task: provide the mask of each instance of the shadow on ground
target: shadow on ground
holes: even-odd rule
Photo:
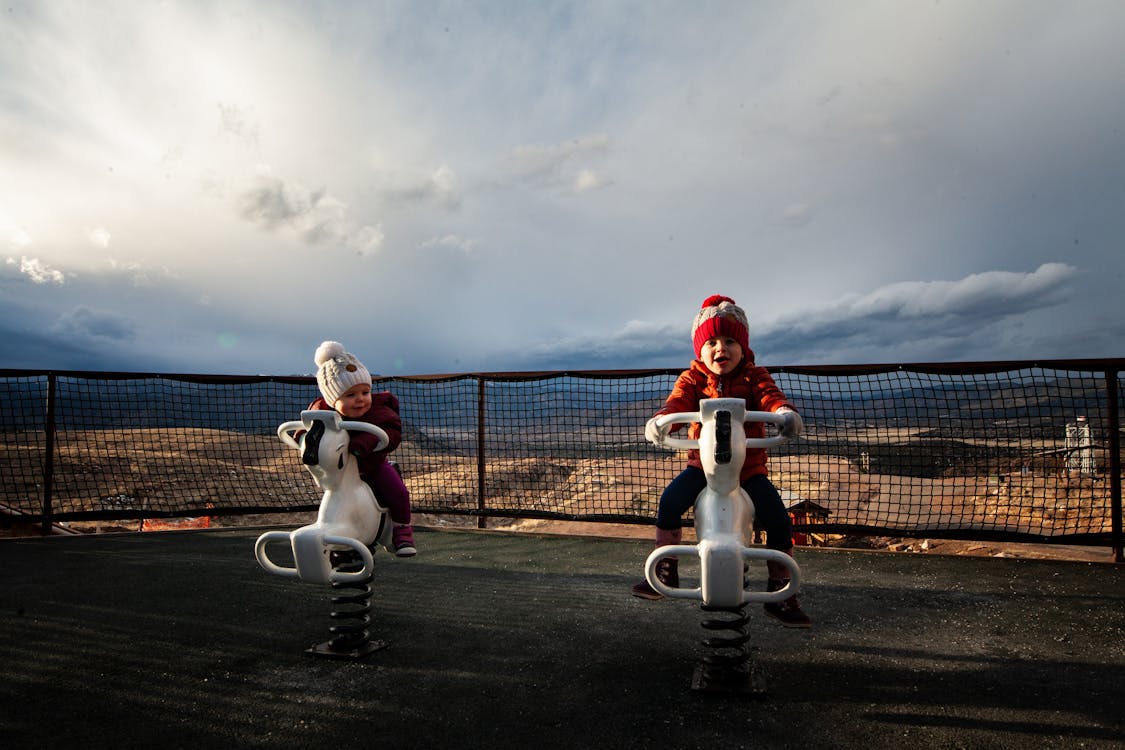
[[[811,631],[788,631],[755,612],[750,629],[756,664],[767,680],[764,697],[705,694],[691,690],[692,675],[703,651],[700,608],[689,601],[648,602],[628,596],[650,546],[647,541],[456,531],[418,531],[419,556],[409,561],[377,556],[372,636],[390,645],[361,661],[335,661],[303,653],[328,635],[331,590],[266,574],[253,559],[253,543],[261,529],[0,540],[0,733],[8,747],[277,747],[326,748],[383,745],[401,750],[418,747],[803,748],[835,747],[1120,748],[1125,724],[1125,565],[807,550],[798,554],[808,583],[802,601],[817,623]]]

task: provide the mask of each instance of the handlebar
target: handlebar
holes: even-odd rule
[[[704,575],[697,588],[670,587],[663,583],[656,574],[657,563],[666,557],[692,555],[699,557],[704,572],[711,566],[721,566],[724,561],[719,558],[724,552],[728,553],[733,549],[724,545],[704,541],[697,545],[671,545],[660,547],[652,551],[646,560],[645,567],[646,579],[655,590],[669,598],[694,599],[716,606],[737,606],[749,603],[765,603],[782,601],[797,593],[801,585],[801,571],[793,557],[779,551],[767,548],[735,547],[732,552],[737,556],[735,564],[726,567],[727,571],[735,571],[736,581],[735,587],[722,587],[721,579],[713,580]],[[786,568],[790,575],[790,580],[783,588],[771,592],[751,591],[743,588],[743,564],[754,560],[774,563]]]
[[[329,583],[361,581],[370,576],[375,567],[371,550],[354,538],[338,535],[313,536],[311,552],[305,560],[301,552],[310,546],[300,538],[305,531],[316,532],[315,527],[303,527],[294,532],[266,531],[256,541],[254,551],[257,560],[263,569],[273,574],[289,578],[301,578],[303,574],[310,582]],[[356,551],[365,566],[359,571],[334,570],[327,562],[326,551],[329,545],[338,545]],[[279,565],[270,558],[267,547],[272,541],[291,544],[294,560],[294,566]]]
[[[289,432],[311,429],[312,422],[319,420],[330,422],[335,429],[352,430],[366,432],[376,436],[379,442],[374,450],[378,451],[389,445],[390,439],[386,432],[377,426],[369,423],[342,419],[340,413],[330,410],[303,410],[301,414],[301,420],[290,421],[282,424],[277,428],[277,435],[282,442],[293,449],[301,450],[301,446]]]
[[[668,434],[673,425],[703,422],[703,416],[700,411],[665,414],[655,418],[659,436],[658,445],[675,449],[697,449],[699,445],[698,439],[672,437]],[[757,422],[774,424],[779,427],[785,424],[785,414],[759,411],[746,411],[743,422]],[[780,445],[788,440],[783,434],[770,437],[760,438],[745,438],[746,448],[768,448]]]

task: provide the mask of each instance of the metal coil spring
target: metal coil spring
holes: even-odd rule
[[[328,629],[334,637],[327,642],[327,648],[333,651],[348,652],[359,650],[368,644],[372,590],[370,584],[373,576],[369,575],[362,580],[347,582],[332,582],[332,589],[338,593],[331,598],[333,608],[329,617],[337,623]],[[334,566],[336,570],[343,572],[354,572],[363,569],[363,563],[357,553],[339,553],[340,562]]]
[[[747,645],[749,638],[747,627],[749,622],[745,604],[737,607],[717,607],[701,606],[702,611],[725,615],[727,617],[706,619],[701,624],[704,629],[717,632],[714,636],[702,639],[702,644],[711,651],[703,655],[703,667],[707,680],[716,681],[743,679],[746,675],[751,654]]]

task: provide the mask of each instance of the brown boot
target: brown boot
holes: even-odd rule
[[[797,596],[794,595],[782,601],[763,604],[766,613],[781,622],[783,626],[790,628],[810,628],[812,624],[811,618],[802,610]],[[789,579],[776,579],[770,578],[767,584],[767,590],[771,592],[780,590],[789,583]]]
[[[812,624],[811,618],[802,610],[796,594],[782,601],[763,604],[766,613],[781,622],[785,627],[794,628],[810,628]],[[789,571],[783,564],[767,561],[767,568],[769,576],[767,584],[767,591],[771,592],[783,589],[790,581]],[[792,549],[787,552],[792,558]]]
[[[666,586],[673,588],[679,588],[678,565],[678,558],[672,556],[660,559],[655,568],[657,579]],[[650,600],[658,600],[664,598],[662,594],[655,590],[646,579],[632,586],[631,592],[633,596]],[[656,547],[679,544],[682,538],[682,529],[667,530],[657,528],[656,533]]]
[[[679,588],[678,567],[678,559],[669,557],[658,560],[655,569],[657,579],[666,586],[673,588]],[[664,598],[662,594],[655,590],[646,579],[634,585],[631,591],[632,595],[641,598],[652,600],[659,600]]]

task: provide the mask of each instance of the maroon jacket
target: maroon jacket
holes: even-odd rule
[[[767,370],[754,364],[752,352],[746,351],[742,363],[731,373],[722,377],[714,374],[699,360],[694,360],[690,368],[679,375],[664,405],[654,416],[673,413],[699,411],[699,400],[713,398],[744,398],[748,410],[773,412],[782,407],[787,407],[797,411],[777,385]],[[768,474],[766,449],[748,447],[739,480],[744,481],[751,476]],[[762,423],[746,422],[745,429],[746,437],[765,437],[765,427]],[[688,465],[702,468],[698,450],[688,452]],[[689,438],[697,438],[702,426],[697,423],[690,426]]]
[[[366,422],[379,427],[385,431],[389,439],[387,447],[379,451],[373,451],[379,439],[371,433],[349,430],[349,453],[357,457],[357,464],[361,478],[368,482],[368,473],[374,470],[387,459],[387,455],[401,444],[402,426],[397,398],[388,391],[372,392],[372,404],[366,413],[357,418],[341,417],[345,420]],[[319,397],[307,408],[319,410],[334,410],[323,398]]]

